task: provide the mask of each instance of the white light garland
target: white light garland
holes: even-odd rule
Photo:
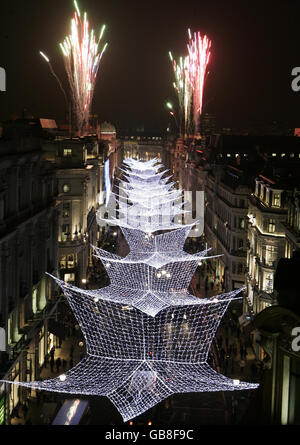
[[[177,225],[174,221],[175,216],[184,213],[181,207],[174,204],[180,193],[172,191],[173,184],[167,184],[168,178],[163,178],[167,170],[160,172],[163,166],[156,159],[143,163],[127,158],[124,163],[129,167],[122,169],[128,182],[122,181],[122,192],[126,193],[134,209],[126,222],[115,219],[110,220],[120,227],[131,250],[125,258],[94,248],[97,257],[103,262],[110,279],[110,286],[97,290],[80,289],[54,278],[65,294],[84,335],[87,355],[77,366],[57,378],[36,382],[7,382],[30,388],[69,394],[107,396],[117,408],[125,422],[143,413],[174,393],[225,391],[253,389],[259,385],[228,378],[214,371],[207,363],[209,351],[220,322],[231,301],[239,296],[240,289],[212,298],[198,298],[188,293],[190,282],[197,268],[207,256],[208,250],[195,255],[189,255],[184,250],[184,245],[190,230],[195,223],[189,226]],[[125,205],[119,201],[120,208],[125,211]],[[165,233],[155,234],[158,230]],[[162,222],[163,214],[167,218]],[[173,213],[168,210],[173,206]]]

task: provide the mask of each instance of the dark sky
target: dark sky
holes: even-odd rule
[[[147,128],[166,127],[169,117],[163,105],[168,98],[176,103],[175,93],[172,87],[173,75],[168,56],[169,49],[177,56],[185,53],[188,27],[207,33],[213,42],[213,51],[204,102],[209,101],[204,111],[215,112],[219,126],[247,126],[254,121],[282,121],[291,126],[300,126],[300,94],[291,90],[291,72],[293,67],[300,66],[300,36],[299,31],[300,1],[277,1],[184,0],[180,1],[160,0],[79,0],[81,10],[86,10],[93,27],[98,31],[104,22],[109,27],[105,36],[110,45],[100,68],[93,106],[93,112],[98,113],[102,120],[110,120],[122,126],[144,122]],[[65,107],[64,99],[46,64],[39,56],[40,48],[48,54],[56,71],[67,87],[62,58],[58,45],[69,31],[69,25],[73,10],[73,0],[6,0],[1,2],[0,21],[0,65],[7,70],[7,93],[0,93],[0,119],[8,119],[14,113],[21,114],[23,107],[36,117],[63,119]]]

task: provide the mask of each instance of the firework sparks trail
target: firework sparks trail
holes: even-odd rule
[[[193,100],[195,131],[196,133],[199,126],[200,117],[202,113],[203,105],[203,95],[206,78],[207,71],[207,67],[209,63],[211,56],[211,42],[205,34],[203,38],[199,32],[195,33],[193,38],[190,30],[188,30],[189,34],[189,41],[188,48],[190,64],[190,72],[193,79],[192,81],[193,87]]]
[[[64,42],[59,45],[64,56],[65,68],[68,76],[72,97],[73,106],[77,121],[78,134],[82,134],[85,126],[88,122],[100,63],[108,44],[105,44],[100,53],[99,49],[106,26],[102,27],[98,40],[93,29],[90,32],[90,26],[85,12],[82,20],[80,10],[76,1],[74,3],[76,11],[71,22],[71,34],[65,38]]]
[[[40,55],[44,58],[44,60],[48,63],[51,74],[52,74],[58,83],[61,90],[64,96],[66,102],[67,108],[68,106],[68,100],[67,95],[59,78],[55,72],[50,61],[50,60],[44,52],[40,51]]]
[[[188,56],[184,58],[180,57],[178,62],[174,59],[171,52],[169,54],[172,64],[175,77],[175,81],[173,84],[178,96],[179,106],[179,110],[180,132],[181,132],[182,121],[184,121],[184,128],[186,132],[189,127],[190,116],[191,112],[191,103],[192,95],[193,87],[192,89],[191,79],[189,71],[189,58]]]

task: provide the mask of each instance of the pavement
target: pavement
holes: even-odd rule
[[[28,398],[28,410],[26,414],[23,411],[20,405],[18,411],[19,418],[16,417],[11,419],[11,425],[24,425],[28,424],[37,425],[47,425],[52,423],[54,417],[57,413],[64,399],[62,396],[55,393],[50,393],[43,391],[29,391],[32,393]],[[61,348],[55,348],[54,358],[55,362],[58,357],[63,361],[65,359],[66,365],[65,369],[61,366],[58,370],[55,365],[52,371],[50,364],[44,365],[41,371],[39,380],[43,380],[57,377],[70,369],[80,361],[80,357],[85,354],[85,347],[80,347],[79,344],[81,337],[80,331],[75,330],[75,334],[64,340],[63,339]],[[71,361],[71,351],[72,345],[74,349],[73,354],[73,365]]]

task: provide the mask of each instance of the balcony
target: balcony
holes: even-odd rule
[[[275,270],[276,268],[277,261],[268,261],[268,262],[263,258],[261,261],[260,257],[257,256],[256,259],[256,263],[261,267],[266,268],[271,270]]]
[[[254,195],[250,195],[249,198],[248,197],[250,203],[261,211],[264,212],[269,213],[273,213],[281,215],[283,215],[287,213],[287,211],[285,208],[275,207],[269,206],[262,201],[257,197]]]

